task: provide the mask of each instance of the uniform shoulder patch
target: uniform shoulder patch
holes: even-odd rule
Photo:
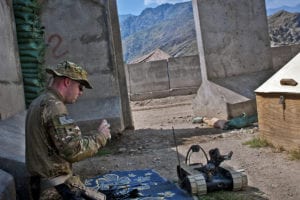
[[[60,118],[59,116],[59,121],[61,125],[71,124],[74,123],[74,120],[68,116],[61,116]]]

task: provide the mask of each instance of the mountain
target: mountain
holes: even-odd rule
[[[126,14],[128,15],[119,15],[119,21],[122,25],[128,18],[134,17],[135,17],[135,16],[131,14]]]
[[[169,4],[163,4],[155,8],[146,8],[139,16],[131,15],[120,15],[119,17],[122,43],[123,49],[124,61],[127,63],[152,51],[156,49],[160,49],[173,57],[182,56],[196,55],[198,52],[195,27],[194,23],[192,3],[190,2],[183,2],[185,3]],[[268,17],[270,38],[272,46],[278,46],[288,44],[299,44],[300,38],[299,34],[300,30],[300,13],[291,13],[283,11],[280,11]]]
[[[147,8],[138,16],[129,16],[125,19],[120,20],[120,26],[123,50],[124,58],[126,62],[146,54],[158,48],[166,52],[172,56],[189,55],[195,55],[197,52],[195,27],[193,17],[193,10],[191,2],[184,2],[186,3],[168,4],[163,4],[155,8]]]
[[[292,13],[285,11],[280,11],[268,17],[269,31],[271,46],[279,46],[291,44],[300,44],[300,13]]]

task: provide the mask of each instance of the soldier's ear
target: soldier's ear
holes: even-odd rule
[[[71,85],[72,81],[70,78],[65,77],[63,81],[64,85],[67,87],[69,87]]]

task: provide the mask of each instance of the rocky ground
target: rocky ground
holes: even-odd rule
[[[75,172],[86,177],[92,177],[113,170],[127,170],[151,168],[155,170],[167,179],[177,182],[177,177],[176,168],[178,161],[172,129],[174,128],[180,161],[183,162],[186,154],[189,148],[192,144],[199,144],[204,150],[208,151],[213,148],[219,148],[222,154],[226,154],[230,151],[233,151],[232,159],[223,163],[236,169],[244,171],[248,178],[248,187],[245,191],[239,192],[246,199],[295,200],[300,198],[300,161],[289,159],[289,153],[282,151],[278,151],[270,147],[258,148],[251,148],[243,143],[259,135],[259,127],[252,127],[236,130],[225,131],[213,128],[203,123],[192,124],[192,119],[196,116],[193,116],[191,106],[194,95],[187,96],[182,96],[148,100],[136,102],[131,102],[132,112],[135,126],[135,130],[130,130],[125,132],[119,136],[114,136],[112,140],[102,152],[102,156],[91,158],[74,165]],[[199,153],[192,156],[191,162],[201,162],[205,163],[204,155]]]

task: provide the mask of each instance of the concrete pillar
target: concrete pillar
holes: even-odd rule
[[[124,66],[122,58],[122,52],[119,25],[115,0],[110,1],[102,0],[93,1],[95,0],[80,1],[66,0],[64,1],[56,0],[50,1],[43,1],[42,6],[41,15],[42,23],[45,27],[45,39],[48,46],[46,53],[46,65],[53,66],[64,60],[68,60],[83,65],[87,70],[94,89],[90,90],[85,90],[84,94],[75,105],[69,105],[69,110],[73,118],[78,121],[81,128],[96,129],[100,119],[105,118],[111,123],[113,132],[120,132],[127,127],[132,127],[132,121],[127,90]]]
[[[0,168],[14,177],[15,184],[16,194],[18,198],[23,200],[29,199],[28,187],[29,185],[28,179],[29,175],[26,169],[25,162],[25,120],[26,112],[22,112],[8,119],[0,121],[0,138],[2,138],[0,142]]]
[[[0,103],[0,120],[2,120],[12,116],[15,114],[25,110],[25,106],[23,84],[20,64],[18,50],[16,32],[14,15],[13,13],[12,0],[7,0],[5,1],[0,1],[0,61],[1,59],[0,66]]]
[[[12,176],[4,171],[0,170],[0,200],[15,200],[16,198],[16,192],[15,187],[14,180],[13,176]]]
[[[244,112],[251,114],[256,112],[255,96],[254,90],[272,74],[272,63],[266,13],[264,0],[193,0],[193,8],[196,30],[202,80],[202,83],[193,104],[195,114],[210,117],[229,118],[237,116]]]

